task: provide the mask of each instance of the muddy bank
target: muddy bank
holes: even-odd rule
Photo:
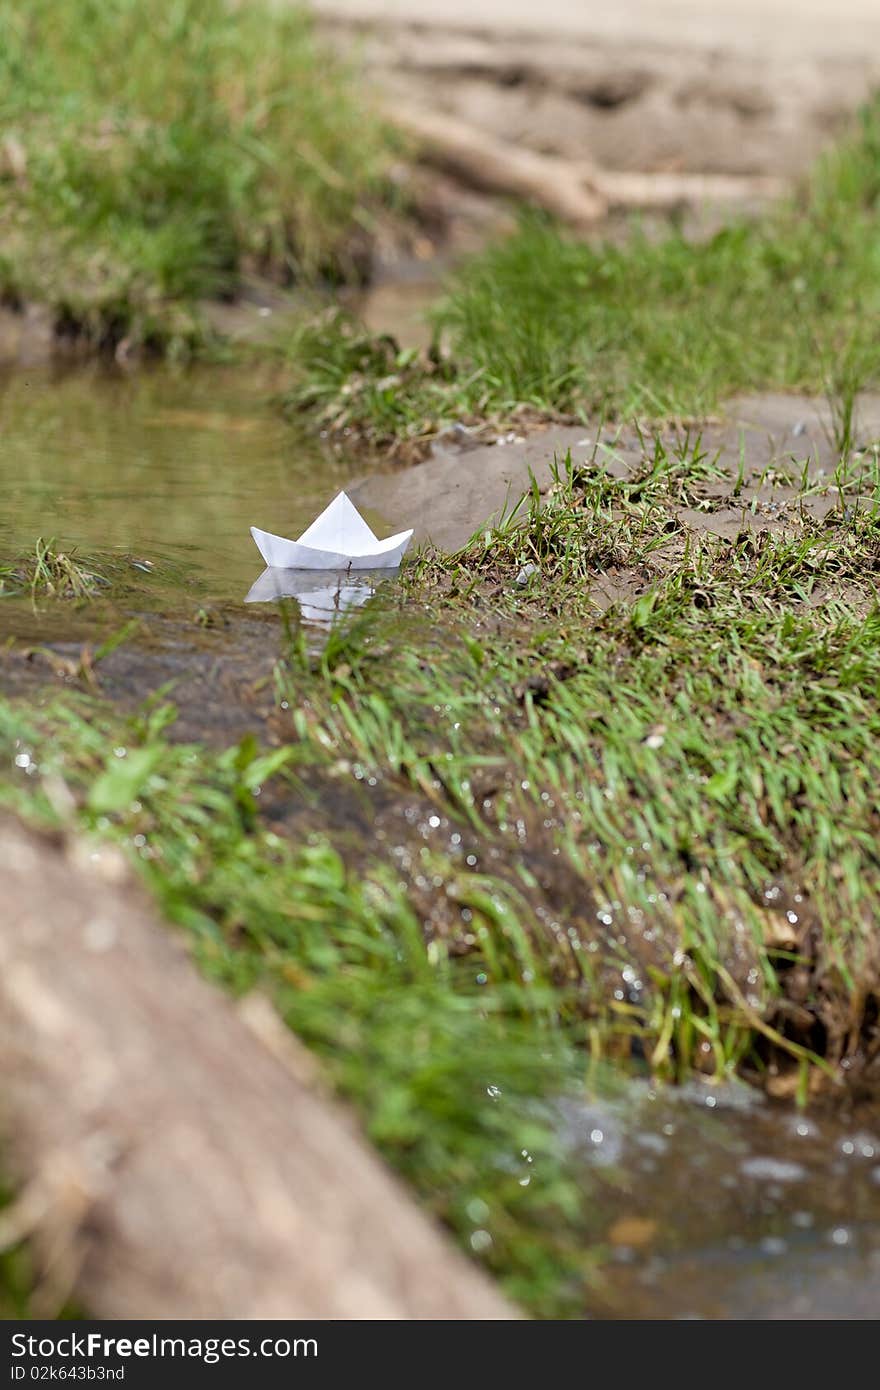
[[[39,302],[23,301],[15,305],[0,302],[0,371],[70,370],[96,357],[125,369],[139,368],[150,369],[162,355],[157,346],[135,342],[124,334],[110,335],[97,343],[68,315]],[[291,334],[307,314],[314,311],[316,291],[309,294],[285,290],[267,280],[253,278],[242,283],[234,297],[201,300],[194,308],[192,337],[185,355],[197,356],[202,349],[219,347],[270,352]],[[403,237],[397,253],[402,254]]]
[[[486,444],[463,428],[434,442],[429,459],[416,467],[356,481],[348,488],[354,501],[382,512],[391,527],[416,524],[416,539],[450,551],[463,546],[474,532],[509,512],[529,488],[532,476],[543,493],[552,485],[554,466],[570,453],[573,466],[590,474],[605,472],[618,479],[633,476],[658,438],[672,456],[688,451],[710,465],[712,476],[694,477],[687,503],[671,510],[685,528],[731,537],[742,529],[779,530],[803,517],[819,520],[840,505],[836,474],[840,459],[834,414],[823,399],[778,393],[731,400],[716,417],[654,427],[575,425],[515,428]],[[855,445],[867,450],[880,436],[880,396],[862,397],[855,424]],[[812,496],[802,498],[804,477],[814,486]]]
[[[5,946],[11,963],[0,992],[0,1028],[7,1023],[14,1051],[22,1046],[22,1016],[33,1041],[21,1070],[28,1084],[8,1091],[3,1110],[18,1121],[9,1153],[47,1215],[28,1225],[45,1278],[38,1293],[46,1315],[74,1286],[91,1313],[117,1315],[144,1299],[162,1310],[171,1279],[177,1304],[212,1314],[229,1296],[288,1312],[297,1307],[362,1316],[372,1300],[398,1298],[404,1316],[421,1300],[434,1316],[445,1316],[463,1293],[489,1317],[510,1312],[447,1248],[359,1144],[350,1122],[327,1101],[315,1062],[278,1034],[278,1020],[253,997],[235,1009],[201,981],[134,891],[119,851],[68,837],[64,849],[2,821],[0,840],[12,864],[15,931]],[[770,1104],[742,1086],[692,1083],[672,1091],[593,1068],[580,1096],[548,1100],[555,1117],[555,1145],[579,1183],[584,1208],[576,1234],[589,1275],[574,1287],[572,1314],[589,1318],[873,1318],[880,1299],[880,1114],[875,1107],[806,1114]],[[317,1196],[311,1244],[325,1253],[328,1279],[303,1287],[295,1249],[258,1220],[229,1222],[229,1203],[209,1200],[222,1176],[239,1204],[240,1173],[255,1167],[296,1171],[291,1202],[303,1187]],[[352,1258],[365,1275],[355,1294],[339,1295],[333,1253],[378,1213],[391,1213],[407,1241],[384,1241],[378,1231]],[[201,1184],[184,1213],[179,1199],[192,1175],[191,1163],[167,1186],[180,1154],[160,1152],[184,1105],[196,1146],[215,1130],[200,1162]],[[468,1203],[468,1219],[481,1244],[505,1237],[491,1189]],[[53,998],[67,1045],[60,1050],[33,1009],[24,976],[42,979],[40,998]],[[309,1146],[270,1120],[265,1098],[285,1096],[284,1114],[308,1117]],[[324,1203],[322,1183],[338,1167],[353,1206],[342,1229],[336,1202]],[[526,1185],[540,1181],[545,1154],[504,1154]],[[142,1110],[130,1110],[129,1095],[152,1092],[151,1108],[168,1122],[144,1128]],[[483,1104],[513,1112],[531,1105],[491,1086]],[[69,1061],[100,1080],[94,1096],[68,1084]],[[159,1242],[139,1213],[158,1200],[167,1214]],[[411,1270],[406,1293],[381,1282],[395,1263]],[[221,1117],[237,1078],[247,1089],[236,1101],[237,1122]],[[129,1162],[106,1165],[107,1143],[124,1146]],[[97,988],[116,1010],[82,1008]],[[211,1285],[220,1246],[225,1286]],[[11,1211],[19,1223],[29,1222],[27,1200]],[[70,969],[59,971],[55,953],[60,940]],[[331,1145],[317,1169],[313,1161],[326,1137]],[[429,1290],[419,1285],[427,1268],[434,1271]],[[35,902],[34,866],[45,905]],[[275,1272],[269,1284],[262,1276],[268,1260]],[[35,1102],[60,1087],[51,1105]],[[157,1071],[156,1045],[168,1055]],[[45,1161],[48,1147],[66,1163]],[[244,1278],[257,1250],[259,1268]]]

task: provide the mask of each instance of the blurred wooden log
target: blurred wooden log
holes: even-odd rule
[[[569,161],[546,155],[501,141],[468,123],[449,115],[396,105],[390,118],[415,140],[427,159],[481,190],[519,198],[535,204],[573,226],[586,228],[596,223],[608,211],[604,196],[588,186],[581,170]]]
[[[784,181],[768,176],[622,172],[601,169],[589,161],[574,161],[540,153],[501,140],[466,122],[444,113],[397,105],[391,113],[391,119],[415,140],[424,158],[481,190],[530,201],[568,224],[587,230],[614,208],[663,210],[682,205],[700,206],[771,198],[783,192]]]
[[[172,932],[154,919],[117,851],[52,842],[0,817],[0,865],[4,899],[0,919],[0,1115],[3,1169],[24,1184],[21,1196],[0,1218],[8,1240],[30,1234],[43,1272],[43,1313],[52,1312],[72,1288],[91,1316],[115,1318],[508,1318],[516,1315],[491,1285],[432,1225],[364,1143],[348,1115],[315,1088],[313,1062],[263,1001],[252,1001],[245,1013],[201,978]]]
[[[588,176],[593,184],[605,197],[609,206],[626,208],[663,210],[682,205],[697,206],[735,203],[780,196],[786,186],[783,180],[770,176],[763,176],[680,173],[647,173],[598,170],[588,165]]]

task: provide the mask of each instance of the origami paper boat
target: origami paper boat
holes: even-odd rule
[[[412,529],[379,541],[344,491],[340,493],[295,542],[251,527],[251,534],[267,566],[284,569],[336,570],[390,568],[399,565],[413,535]]]
[[[376,592],[378,578],[363,571],[357,575],[333,574],[324,579],[298,571],[267,568],[255,581],[245,598],[246,603],[272,602],[284,597],[296,598],[304,621],[327,627],[345,610],[362,605]]]

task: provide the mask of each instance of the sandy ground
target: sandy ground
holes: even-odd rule
[[[880,0],[619,0],[612,6],[593,0],[486,0],[479,6],[464,0],[315,0],[315,7],[329,31],[347,47],[356,46],[389,101],[396,95],[459,115],[496,134],[531,147],[624,170],[797,174],[826,146],[880,79]]]
[[[391,20],[397,23],[419,23],[440,27],[478,27],[501,34],[519,31],[547,37],[552,34],[582,38],[721,48],[748,53],[762,53],[772,48],[788,56],[858,56],[869,46],[880,47],[880,7],[875,0],[619,0],[611,7],[603,0],[546,0],[539,6],[532,0],[485,0],[479,5],[470,0],[313,0],[313,7],[321,13],[358,20]]]

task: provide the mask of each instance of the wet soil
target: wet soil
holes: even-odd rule
[[[819,398],[774,393],[734,399],[713,419],[654,424],[650,421],[608,427],[584,424],[532,426],[528,421],[486,443],[462,428],[436,441],[427,460],[412,468],[357,480],[348,490],[357,504],[378,509],[392,526],[416,524],[415,538],[452,551],[464,545],[477,529],[509,512],[529,486],[532,475],[544,493],[553,485],[554,467],[570,456],[575,469],[594,475],[604,470],[616,479],[636,476],[658,441],[672,458],[700,454],[714,475],[685,485],[680,506],[671,511],[685,529],[731,537],[741,530],[779,530],[800,524],[802,518],[820,520],[842,506],[834,419],[828,403]],[[868,455],[880,436],[880,397],[862,397],[855,424],[856,451]],[[803,497],[805,477],[810,483],[810,496]]]

